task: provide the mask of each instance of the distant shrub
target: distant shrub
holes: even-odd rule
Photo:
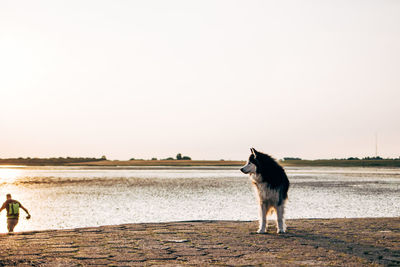
[[[380,160],[384,159],[378,156],[376,157],[368,157],[362,158],[365,160]]]
[[[192,159],[188,156],[182,156],[181,152],[180,154],[179,152],[176,156],[176,160],[190,160]]]
[[[152,158],[150,159],[152,160],[156,160],[158,159],[154,157]]]
[[[301,158],[295,157],[284,157],[285,162],[287,160],[303,160]]]
[[[357,157],[350,157],[348,158],[346,159],[348,160],[361,160]]]

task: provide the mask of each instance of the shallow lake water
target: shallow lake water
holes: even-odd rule
[[[91,168],[87,167],[46,167],[0,166],[0,201],[9,192],[31,212],[32,219],[28,221],[22,215],[15,231],[71,228],[128,223],[181,221],[186,220],[256,220],[258,212],[256,199],[248,177],[240,172],[238,167],[194,168],[187,167],[173,168],[163,167],[131,168],[121,167]],[[356,217],[389,217],[400,216],[400,169],[370,168],[344,168],[286,167],[286,171],[290,181],[289,199],[286,205],[286,218],[333,218]],[[6,232],[6,211],[2,211],[0,222],[0,232]]]

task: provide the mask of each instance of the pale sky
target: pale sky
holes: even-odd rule
[[[15,157],[50,157],[79,156],[98,157],[105,155],[110,159],[146,158],[175,156],[178,152],[196,159],[247,159],[250,146],[279,158],[293,156],[310,159],[375,156],[375,134],[378,133],[378,155],[385,157],[400,157],[400,0],[267,1],[187,1],[124,1],[120,0],[16,1],[0,1],[0,158]]]

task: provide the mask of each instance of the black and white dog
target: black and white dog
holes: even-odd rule
[[[259,228],[258,233],[265,233],[268,225],[267,220],[267,214],[275,210],[277,217],[277,233],[285,233],[286,227],[284,220],[284,207],[289,187],[289,181],[284,170],[273,158],[266,154],[257,151],[253,148],[251,148],[251,154],[246,165],[240,169],[244,174],[249,174],[255,189],[257,197],[259,201]]]

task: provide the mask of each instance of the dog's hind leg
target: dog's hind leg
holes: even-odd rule
[[[260,203],[259,210],[259,228],[257,232],[258,233],[265,233],[267,221],[266,220],[267,207],[265,203]]]
[[[277,228],[277,233],[284,233],[286,231],[286,227],[284,219],[284,204],[281,204],[283,205],[279,205],[276,209],[277,213],[277,224],[276,222]]]

